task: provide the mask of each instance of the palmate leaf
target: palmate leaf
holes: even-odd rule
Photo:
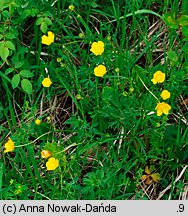
[[[174,51],[170,51],[172,50],[168,51],[167,55],[171,62],[172,61],[173,63],[177,63],[178,61],[178,56],[176,52]]]
[[[153,181],[157,183],[161,178],[160,179],[160,174],[158,173],[153,173],[155,174],[151,174],[151,177]]]
[[[178,23],[175,19],[175,14],[164,14],[163,17],[163,19],[168,26],[173,29],[177,29],[178,27]]]
[[[146,166],[145,169],[145,173],[149,175],[151,174],[151,171],[150,171],[148,166]]]
[[[178,20],[179,25],[184,26],[188,26],[188,15],[182,15]]]
[[[153,174],[151,173],[155,170],[155,166],[151,165],[150,167],[146,166],[145,169],[145,173],[148,175],[145,175],[141,176],[141,179],[148,185],[152,183],[152,181],[156,183],[161,179],[160,176],[160,174],[158,173],[153,173]]]
[[[149,176],[147,175],[142,175],[141,178],[143,181],[147,179]]]

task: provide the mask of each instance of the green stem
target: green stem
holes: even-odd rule
[[[48,132],[43,134],[37,138],[33,141],[29,143],[17,146],[14,146],[17,148],[27,146],[31,144],[32,144],[38,140],[42,137],[53,132],[54,131],[50,131]]]
[[[151,95],[159,102],[160,102],[158,98],[153,94],[145,84],[142,79],[141,79],[139,75],[138,76],[143,85],[146,89],[147,90],[148,90]]]
[[[159,14],[151,10],[145,9],[140,9],[142,10],[138,10],[134,12],[134,14],[135,15],[140,14],[144,14],[144,13],[148,14],[152,14],[157,16],[161,18],[163,21],[163,17]],[[132,16],[133,14],[133,13],[130,13],[125,16],[126,18]],[[112,20],[108,22],[107,23],[107,24],[110,23],[117,21],[117,19],[113,19],[115,20]],[[124,16],[120,16],[122,17],[119,17],[119,20],[124,18]]]

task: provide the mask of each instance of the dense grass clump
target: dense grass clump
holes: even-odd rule
[[[0,193],[1,199],[142,199],[187,199],[188,175],[187,169],[188,159],[188,54],[188,25],[187,4],[178,0],[170,1],[150,1],[140,0],[132,1],[94,0],[84,1],[76,0],[72,1],[60,0],[0,0],[0,139],[1,148],[0,157]]]

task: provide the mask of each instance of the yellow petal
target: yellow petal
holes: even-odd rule
[[[157,116],[161,116],[162,115],[162,111],[161,110],[157,110]]]
[[[154,83],[152,84],[156,84],[157,82],[157,80],[155,79],[150,80]]]
[[[47,36],[45,35],[43,35],[42,38],[42,44],[49,45],[51,44],[51,42]]]
[[[98,44],[100,47],[104,47],[104,43],[102,41],[98,41]]]
[[[54,42],[54,38],[55,36],[53,35],[55,34],[50,31],[48,31],[48,36],[44,35],[42,37],[42,44],[49,45]]]
[[[43,150],[41,153],[41,157],[44,158],[48,158],[52,155],[51,154],[48,150]]]
[[[171,106],[167,104],[166,103],[164,108],[163,109],[163,113],[167,115],[168,115],[171,108]]]
[[[59,165],[59,160],[52,157],[51,158],[50,157],[46,163],[46,166],[47,170],[55,170]]]
[[[54,37],[55,37],[54,33],[53,33],[50,31],[48,31],[48,36],[52,44],[54,41]]]

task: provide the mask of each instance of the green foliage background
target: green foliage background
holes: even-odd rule
[[[0,162],[0,193],[1,199],[150,199],[156,199],[161,191],[170,184],[174,185],[163,197],[163,199],[176,199],[180,196],[185,184],[188,180],[187,169],[178,184],[173,184],[177,176],[188,161],[188,148],[187,105],[185,101],[188,96],[187,85],[188,63],[188,18],[186,7],[186,1],[152,1],[138,0],[134,1],[90,0],[86,2],[77,0],[73,1],[27,0],[0,0],[0,140],[1,147]],[[152,186],[156,189],[147,196],[144,190],[147,186],[141,179],[145,169],[146,165],[155,165],[155,172],[160,173],[161,179],[158,183],[152,182]],[[155,110],[157,103],[151,92],[161,101],[160,94],[163,89],[170,90],[171,96],[168,102],[172,108],[169,115],[158,117]],[[49,149],[60,162],[60,167],[54,171],[47,171],[45,166],[46,160],[41,158],[40,152],[44,149]],[[94,56],[90,51],[91,43],[99,40],[103,41],[105,45],[105,52],[100,56]],[[166,75],[165,83],[155,85],[150,81],[157,70],[163,71]],[[55,43],[45,47],[41,42],[41,37],[51,30],[55,35]],[[105,64],[108,73],[102,78],[95,77],[92,70],[99,64]],[[15,142],[16,150],[7,154],[2,153],[8,136]],[[44,88],[41,84],[42,80],[49,76],[53,83],[50,88]],[[42,120],[41,126],[34,123],[37,118]],[[76,8],[72,11],[68,9],[70,4]]]

